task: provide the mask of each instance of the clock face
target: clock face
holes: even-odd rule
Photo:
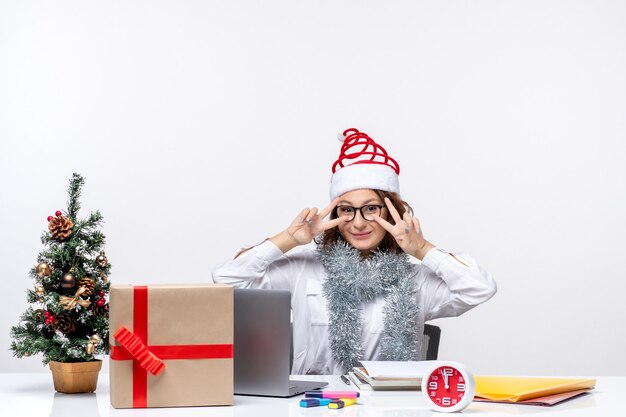
[[[473,376],[459,364],[452,362],[442,362],[432,368],[426,373],[422,382],[422,388],[423,394],[426,400],[432,407],[438,411],[445,411],[449,412],[458,411],[466,407],[473,399],[475,391]]]

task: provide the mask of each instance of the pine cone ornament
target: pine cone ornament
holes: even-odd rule
[[[104,306],[98,306],[96,302],[91,304],[91,309],[94,315],[96,316],[100,316],[109,317],[109,305],[108,303],[103,305]]]
[[[94,293],[95,289],[95,281],[90,277],[84,277],[79,280],[78,288],[79,287],[85,287],[85,291],[81,295],[88,296],[89,296]]]
[[[56,217],[52,217],[49,221],[48,229],[51,234],[52,238],[59,241],[63,241],[71,235],[74,224],[70,219],[64,216],[60,216]]]
[[[76,320],[71,313],[64,312],[56,316],[55,320],[52,324],[52,328],[56,331],[59,331],[64,334],[67,335],[75,331],[77,324]]]

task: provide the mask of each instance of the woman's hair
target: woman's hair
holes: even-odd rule
[[[373,190],[384,204],[384,199],[385,197],[389,198],[391,202],[398,212],[401,218],[407,210],[412,217],[413,215],[413,211],[409,204],[402,200],[397,193],[378,190]],[[331,245],[338,241],[345,241],[341,235],[337,226],[327,230],[316,239],[316,243],[321,244],[324,250],[327,251]],[[402,250],[393,237],[387,231],[383,239],[377,248],[378,250],[390,253],[402,253]],[[382,217],[393,225],[395,223],[388,209],[386,209],[386,215]],[[332,219],[338,218],[336,210],[333,210],[330,217]]]

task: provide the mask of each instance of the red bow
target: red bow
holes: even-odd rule
[[[149,350],[147,346],[143,343],[139,337],[132,333],[125,327],[121,327],[114,335],[115,339],[126,349],[139,364],[142,368],[156,376],[165,368],[165,364],[153,353]]]

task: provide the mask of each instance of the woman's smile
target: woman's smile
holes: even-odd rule
[[[353,232],[349,233],[355,238],[358,239],[367,239],[371,234],[371,232]]]

